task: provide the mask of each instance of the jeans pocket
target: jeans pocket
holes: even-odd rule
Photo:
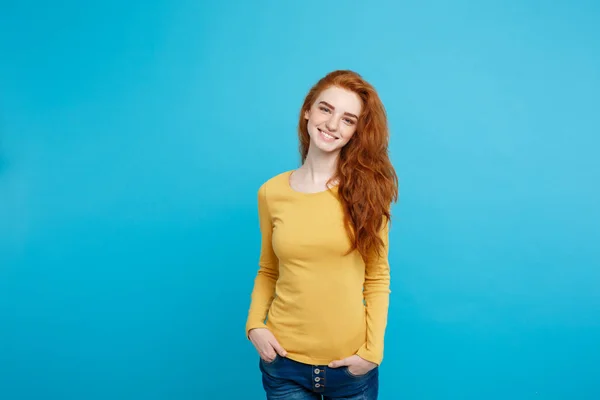
[[[279,359],[280,358],[278,354],[277,353],[275,357],[272,361],[268,361],[264,360],[261,356],[260,359],[261,363],[268,366],[274,365]]]
[[[343,367],[343,372],[344,370],[345,374],[352,378],[356,379],[360,379],[365,377],[371,374],[376,368],[371,370],[364,374],[358,375],[356,375],[349,371],[349,367],[345,366],[347,367]]]

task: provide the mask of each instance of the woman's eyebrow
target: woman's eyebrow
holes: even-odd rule
[[[320,101],[319,104],[323,104],[334,110],[335,110],[335,107],[332,105],[324,101]],[[359,118],[355,115],[351,113],[345,112],[344,114],[355,118],[357,119]]]

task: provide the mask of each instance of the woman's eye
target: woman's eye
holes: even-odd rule
[[[354,124],[354,120],[350,119],[345,119],[345,120],[349,125],[353,125]]]
[[[320,107],[321,110],[325,112],[329,112],[329,109],[325,107]]]

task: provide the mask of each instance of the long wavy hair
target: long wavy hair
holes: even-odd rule
[[[380,230],[391,220],[391,203],[398,200],[398,178],[389,158],[388,152],[389,134],[386,111],[375,89],[356,72],[348,70],[338,70],[328,74],[317,82],[309,91],[300,110],[298,130],[300,143],[299,147],[302,164],[306,160],[310,142],[305,112],[309,110],[321,92],[329,87],[334,86],[352,91],[358,95],[362,102],[362,111],[359,117],[356,131],[350,140],[340,151],[336,172],[331,178],[329,183],[336,181],[339,195],[343,207],[345,228],[352,245],[348,253],[356,249],[365,261],[374,253],[380,256],[384,244],[379,235]]]

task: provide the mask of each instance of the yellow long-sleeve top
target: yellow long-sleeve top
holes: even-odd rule
[[[321,365],[356,354],[379,365],[382,360],[390,290],[390,276],[388,258],[388,223],[379,231],[386,247],[379,257],[371,256],[365,263],[357,250],[345,255],[351,244],[344,228],[342,206],[335,187],[330,190],[314,193],[305,193],[294,190],[288,180],[293,171],[287,171],[269,179],[258,189],[258,211],[262,240],[258,271],[252,292],[246,327],[246,335],[253,328],[268,328],[287,352],[290,359],[313,365]]]

